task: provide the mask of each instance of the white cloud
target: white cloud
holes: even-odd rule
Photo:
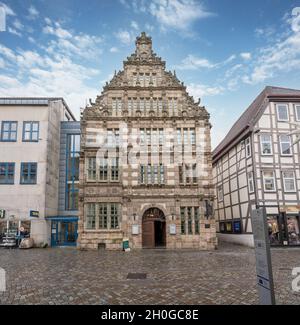
[[[214,14],[206,10],[203,4],[198,0],[129,0],[120,0],[120,3],[124,5],[127,9],[131,8],[134,12],[139,13],[146,13],[152,15],[157,21],[160,27],[163,31],[170,29],[179,30],[187,33],[192,25],[195,21],[209,17],[214,16]]]
[[[6,15],[15,16],[16,16],[16,15],[12,8],[10,7],[6,4],[2,2],[0,2],[0,6],[3,8],[4,8]]]
[[[145,29],[149,31],[153,31],[154,30],[154,26],[151,25],[147,23],[145,25]]]
[[[17,36],[21,37],[23,35],[15,29],[10,27],[8,27],[8,32]]]
[[[137,22],[135,21],[131,21],[131,27],[135,30],[139,30],[139,26]]]
[[[117,47],[111,47],[109,51],[112,53],[116,53],[120,51],[119,50]]]
[[[209,96],[213,96],[222,94],[224,90],[224,88],[220,86],[210,86],[202,84],[199,84],[191,83],[187,85],[187,91],[195,98],[200,98]]]
[[[256,37],[260,38],[264,38],[268,39],[274,35],[276,31],[276,29],[274,27],[270,26],[263,28],[256,28],[254,32]]]
[[[98,57],[103,52],[99,48],[99,44],[103,42],[102,37],[85,34],[84,33],[76,34],[69,30],[62,28],[58,21],[51,25],[53,26],[48,25],[43,28],[43,32],[50,35],[54,36],[54,39],[50,41],[50,45],[46,49],[47,52],[52,54],[57,53],[68,55],[77,55],[86,59]]]
[[[72,36],[72,34],[68,31],[65,29],[63,29],[59,24],[57,27],[53,27],[49,25],[48,25],[43,28],[43,32],[46,34],[54,35],[59,38],[71,38]]]
[[[157,18],[158,21],[163,29],[172,28],[182,30],[188,30],[193,23],[197,20],[205,18],[212,16],[212,13],[208,12],[204,7],[201,2],[192,0],[152,0],[149,10],[152,15]]]
[[[5,66],[5,62],[1,57],[0,59],[0,67],[2,70]]]
[[[299,17],[293,18],[287,20],[290,24],[290,28],[289,32],[278,39],[273,43],[264,48],[260,49],[256,58],[253,60],[250,72],[243,76],[243,81],[248,84],[255,84],[263,82],[268,79],[269,79],[282,72],[286,73],[293,70],[294,71],[300,70],[300,15]],[[296,19],[298,19],[299,23],[298,22],[299,29],[294,29]]]
[[[185,58],[183,59],[179,65],[175,66],[177,68],[175,69],[184,70],[198,70],[204,68],[209,69],[222,67],[230,63],[235,59],[236,59],[236,55],[232,55],[228,58],[225,60],[221,62],[215,63],[210,62],[208,59],[199,57],[190,54]]]
[[[15,28],[16,29],[21,31],[24,30],[24,25],[17,19],[15,19],[12,24]]]
[[[97,61],[102,50],[99,45],[102,44],[102,38],[82,33],[77,34],[66,29],[64,29],[57,23],[51,23],[51,29],[47,29],[47,32],[51,32],[52,37],[47,44],[43,46],[39,46],[42,50],[41,52],[25,50],[20,48],[9,48],[0,43],[0,68],[7,69],[0,75],[0,96],[59,96],[64,97],[69,105],[79,117],[79,107],[84,106],[87,98],[95,98],[99,91],[98,87],[88,86],[89,81],[99,75],[100,71],[89,67],[89,62],[97,57]],[[35,43],[35,39],[31,36],[28,41]]]
[[[28,17],[31,21],[32,20],[36,19],[39,15],[39,11],[32,5],[28,8],[28,13],[29,13]]]
[[[127,31],[125,30],[119,30],[115,35],[120,42],[126,45],[128,45],[132,43],[133,39],[132,35]]]
[[[193,55],[188,55],[187,57],[183,59],[180,65],[176,66],[177,69],[182,70],[197,70],[203,68],[211,68],[215,67],[215,64],[213,64],[208,60],[204,58],[197,57]]]
[[[51,25],[52,23],[51,19],[47,17],[44,19],[47,25]]]
[[[85,99],[90,98],[94,98],[98,92],[98,89],[89,87],[84,82],[95,76],[99,71],[74,63],[70,57],[56,55],[56,56],[41,55],[36,52],[19,50],[18,53],[0,44],[0,54],[5,53],[6,61],[15,67],[17,72],[16,75],[0,75],[0,96],[61,96],[65,98],[71,108],[76,109],[77,117],[79,112],[79,106],[85,104]]]
[[[251,53],[247,52],[242,52],[244,53],[240,53],[241,58],[245,60],[250,60],[252,56]]]

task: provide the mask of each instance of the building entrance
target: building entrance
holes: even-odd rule
[[[156,208],[151,208],[146,211],[143,216],[142,223],[142,242],[143,248],[151,248],[166,247],[166,222],[164,214],[160,209]]]

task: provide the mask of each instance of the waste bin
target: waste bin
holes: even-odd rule
[[[126,251],[130,251],[129,243],[129,239],[127,238],[123,238],[123,250]]]

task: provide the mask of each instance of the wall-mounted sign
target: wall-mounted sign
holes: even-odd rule
[[[170,224],[169,229],[171,235],[176,235],[176,224]]]
[[[135,224],[133,225],[132,226],[132,234],[134,235],[138,235],[139,233],[139,225]]]
[[[30,217],[33,217],[38,218],[39,216],[39,211],[31,210],[30,211]]]
[[[4,219],[5,217],[5,210],[4,209],[0,209],[0,219]]]

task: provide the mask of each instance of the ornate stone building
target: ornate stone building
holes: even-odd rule
[[[115,74],[111,81],[105,85],[100,96],[82,112],[81,127],[82,132],[80,162],[80,169],[78,243],[79,248],[96,249],[100,248],[115,249],[122,249],[123,240],[128,239],[130,248],[143,248],[164,247],[174,249],[186,248],[205,249],[214,249],[216,245],[216,229],[211,207],[214,194],[212,179],[212,166],[209,115],[205,108],[188,95],[186,88],[177,78],[176,74],[165,70],[165,62],[152,51],[152,39],[143,32],[136,40],[136,50],[124,63],[124,69]]]

